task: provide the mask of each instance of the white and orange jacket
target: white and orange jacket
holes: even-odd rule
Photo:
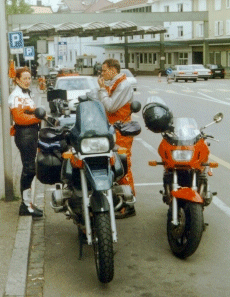
[[[25,126],[27,126],[32,125],[40,123],[40,120],[36,118],[34,114],[29,114],[26,112],[32,112],[34,111],[36,107],[34,101],[33,101],[28,93],[23,93],[21,88],[17,85],[13,91],[10,95],[8,101],[11,113],[14,121],[16,125]]]

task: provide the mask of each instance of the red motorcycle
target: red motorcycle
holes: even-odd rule
[[[159,100],[150,99],[147,105],[143,108],[143,116],[146,126],[153,132],[158,133],[162,133],[163,138],[158,148],[158,152],[162,160],[161,162],[153,161],[148,162],[150,166],[164,165],[163,185],[165,190],[159,192],[163,195],[163,202],[169,206],[167,221],[167,234],[170,247],[173,253],[178,257],[183,259],[192,255],[198,247],[205,227],[203,216],[204,207],[210,204],[215,193],[211,193],[208,181],[208,176],[212,176],[212,168],[218,167],[218,163],[209,161],[209,143],[205,140],[214,138],[213,136],[204,134],[203,130],[212,124],[220,122],[223,118],[223,114],[219,113],[214,116],[213,122],[200,129],[198,127],[194,118],[173,118],[172,114],[164,102]]]

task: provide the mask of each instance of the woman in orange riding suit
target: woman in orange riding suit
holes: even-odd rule
[[[99,94],[99,99],[103,104],[106,110],[109,122],[113,124],[117,121],[130,121],[130,105],[133,100],[133,90],[131,84],[127,80],[125,74],[120,74],[120,65],[118,61],[114,59],[106,59],[102,65],[101,77],[98,78],[98,82],[100,87]],[[119,182],[119,184],[127,184],[131,186],[134,196],[135,194],[134,183],[131,168],[131,150],[133,139],[132,137],[122,136],[117,130],[116,132],[117,144],[128,149],[127,159],[128,163],[128,172]],[[135,215],[136,214],[134,206],[125,206],[116,214],[116,218],[123,218]]]
[[[31,73],[29,68],[25,67],[16,70],[16,76],[14,79],[15,88],[8,98],[9,105],[13,120],[15,124],[11,129],[11,135],[15,137],[15,142],[20,152],[23,167],[20,182],[20,189],[22,197],[22,202],[19,209],[19,215],[30,215],[40,217],[44,214],[42,211],[32,204],[31,190],[31,186],[35,173],[35,161],[37,149],[38,133],[40,120],[36,118],[33,112],[35,109],[35,105],[30,95],[29,87],[31,83]]]

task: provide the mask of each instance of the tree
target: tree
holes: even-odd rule
[[[25,0],[6,0],[6,13],[7,15],[18,14],[31,14],[33,11],[29,4],[25,3]]]

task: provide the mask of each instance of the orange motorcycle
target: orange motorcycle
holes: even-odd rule
[[[163,185],[164,189],[160,192],[163,197],[163,202],[169,206],[167,221],[167,235],[169,244],[172,251],[176,256],[183,259],[192,255],[198,247],[205,227],[203,216],[204,207],[210,204],[215,193],[211,193],[207,177],[212,175],[212,168],[218,167],[218,163],[209,161],[209,144],[206,139],[214,139],[213,136],[205,134],[203,130],[212,124],[220,122],[223,118],[223,114],[219,113],[215,115],[212,122],[204,127],[199,129],[194,118],[174,118],[165,103],[159,98],[151,97],[143,109],[143,117],[146,125],[153,133],[162,133],[163,138],[158,148],[158,152],[163,162],[149,161],[150,166],[164,165]]]

